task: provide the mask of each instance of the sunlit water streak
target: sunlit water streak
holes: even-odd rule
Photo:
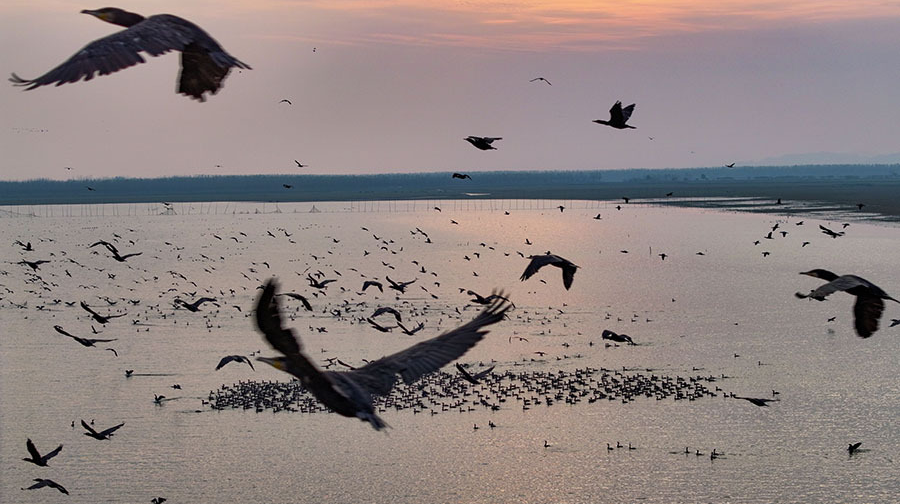
[[[308,214],[309,204],[281,205],[282,214],[144,215],[0,219],[4,237],[2,287],[0,353],[0,497],[3,502],[56,502],[65,497],[50,489],[22,492],[34,477],[52,478],[70,489],[67,502],[148,502],[157,495],[179,502],[896,502],[900,404],[898,329],[886,327],[900,315],[900,305],[888,304],[880,331],[865,341],[852,334],[852,297],[838,293],[823,303],[795,299],[792,293],[816,288],[818,281],[796,273],[816,267],[860,275],[899,295],[898,227],[853,222],[839,240],[818,233],[818,223],[838,229],[843,221],[664,207],[573,204],[567,209],[490,211],[503,206],[398,212],[344,212],[342,203],[316,203],[322,213]],[[336,356],[357,365],[454,327],[478,312],[459,287],[485,294],[503,287],[518,308],[460,361],[470,363],[498,361],[497,372],[573,370],[580,367],[646,369],[668,376],[729,376],[711,384],[738,395],[781,398],[766,409],[719,396],[696,401],[652,400],[533,407],[525,412],[517,402],[496,411],[448,412],[432,415],[387,411],[381,415],[393,427],[386,436],[357,421],[333,415],[244,410],[214,411],[200,403],[214,389],[243,380],[287,380],[278,370],[233,363],[213,371],[222,355],[272,354],[249,318],[258,285],[276,275],[284,289],[309,295],[316,312],[297,311],[292,322],[314,359]],[[380,333],[354,321],[382,305],[394,306],[427,328],[414,337]],[[537,254],[550,250],[581,266],[570,291],[563,289],[559,269],[547,267],[524,284],[517,279],[528,262],[516,253]],[[349,268],[371,277],[418,281],[400,298],[370,290],[358,296],[363,278]],[[22,461],[28,436],[45,452],[62,442],[64,450],[45,469]],[[173,298],[209,290],[222,306],[204,305],[198,314],[172,308]],[[104,312],[128,311],[93,336],[81,299]],[[126,423],[108,442],[82,436],[81,417],[101,428]],[[317,299],[304,279],[306,268],[339,280]],[[79,336],[119,339],[87,349],[51,329],[57,323]],[[605,347],[598,336],[604,328],[631,335],[639,346]],[[92,242],[115,239],[121,252],[144,251],[123,265]],[[47,287],[31,282],[21,259],[51,259],[39,271]],[[328,313],[345,300],[369,303],[340,321]],[[845,446],[858,440],[870,450],[849,458]],[[775,223],[789,235],[762,239]],[[23,252],[13,241],[32,242],[35,252]],[[155,405],[154,393],[178,399]],[[419,227],[434,243],[409,232]],[[605,449],[619,442],[637,449]],[[725,456],[710,461],[712,448]],[[103,295],[118,303],[107,309]]]

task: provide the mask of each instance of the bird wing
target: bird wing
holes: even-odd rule
[[[867,338],[877,331],[879,326],[879,321],[884,310],[884,302],[879,296],[863,295],[859,295],[853,308],[854,314],[854,323],[857,334],[863,338]]]
[[[399,374],[405,383],[409,384],[426,374],[437,370],[461,356],[485,336],[487,332],[481,328],[499,322],[510,307],[506,301],[500,299],[488,307],[471,321],[453,330],[419,343],[399,352],[374,361],[359,369],[347,372],[349,378],[359,384],[373,394],[382,395],[389,393]]]
[[[873,285],[865,280],[854,275],[842,275],[834,280],[823,285],[812,291],[808,296],[818,300],[822,300],[829,295],[838,291],[847,291],[856,287],[864,287],[869,288]]]
[[[124,422],[104,430],[99,433],[100,436],[104,437],[108,436],[120,428],[124,425]]]
[[[521,281],[526,280],[536,273],[539,269],[548,264],[553,264],[560,261],[560,257],[553,255],[538,255],[536,256],[530,256],[531,260],[520,278]]]
[[[192,24],[184,20],[180,23],[173,22],[171,18],[181,19],[174,16],[161,15],[151,17],[127,29],[119,31],[90,43],[57,67],[34,79],[22,79],[14,74],[12,80],[16,85],[27,86],[28,90],[45,85],[54,84],[59,85],[76,82],[82,79],[91,80],[95,74],[106,75],[144,62],[141,52],[156,56],[175,50],[180,51],[196,38],[198,33],[190,28]]]
[[[89,425],[82,419],[81,421],[81,425],[92,435],[97,435],[97,432]]]
[[[635,106],[635,104],[631,104],[621,110],[623,122],[627,122],[634,110]]]
[[[621,122],[625,121],[623,114],[622,106],[621,101],[616,101],[609,111],[610,113],[610,123]]]
[[[266,339],[273,348],[287,356],[299,354],[301,349],[301,344],[291,328],[282,328],[278,300],[273,296],[278,284],[273,279],[266,284],[257,304],[256,313],[256,322]]]
[[[33,460],[38,461],[42,458],[40,454],[37,450],[33,442],[28,438],[26,442],[26,447]]]
[[[86,303],[82,301],[79,305],[85,310],[92,315],[96,316],[100,316],[99,315],[91,309]]]
[[[46,454],[41,457],[45,463],[50,459],[54,457],[58,454],[59,454],[64,445],[60,444],[57,448]]]
[[[110,339],[91,339],[85,338],[85,340],[91,342],[91,343],[108,342],[116,341],[117,339],[118,338]]]
[[[474,377],[460,364],[456,362],[455,366],[457,370],[462,376],[465,380],[469,382],[474,384],[478,384],[478,380]]]
[[[495,367],[496,366],[491,366],[490,368],[480,371],[474,375],[476,379],[479,379],[489,374]]]
[[[66,331],[59,325],[55,325],[54,328],[57,332],[61,334],[69,337],[75,339],[79,339],[79,338],[71,334]]]
[[[578,267],[570,262],[566,261],[567,262],[562,263],[562,270],[564,287],[568,290],[571,286],[573,282],[574,275]]]

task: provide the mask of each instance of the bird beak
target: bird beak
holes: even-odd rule
[[[812,276],[811,271],[806,271],[808,272],[800,272],[799,274],[803,275]]]
[[[279,359],[273,358],[261,357],[257,357],[256,360],[262,362],[266,363],[279,370],[284,371],[283,361]]]
[[[91,15],[97,17],[97,18],[105,21],[109,21],[108,16],[95,10],[88,10],[86,9],[81,11],[81,13]]]

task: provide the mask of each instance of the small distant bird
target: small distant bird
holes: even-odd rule
[[[279,104],[282,103],[286,103],[290,105],[292,105],[292,102],[290,100],[286,99],[281,99],[283,100],[280,100]]]
[[[735,163],[734,162],[724,165],[729,168],[731,168],[735,166]]]
[[[180,298],[176,298],[173,302],[176,306],[181,306],[188,310],[188,311],[195,312],[199,311],[200,305],[206,302],[211,302],[215,304],[216,298],[202,297],[190,303],[188,303]]]
[[[99,432],[96,431],[82,419],[80,424],[88,431],[83,434],[98,440],[108,440],[112,436],[115,431],[124,426],[124,422]]]
[[[861,446],[862,442],[858,442],[856,443],[848,444],[848,452],[851,456],[856,453],[856,452],[859,448]]]
[[[836,232],[822,225],[819,225],[821,232],[833,238],[836,238],[844,235],[846,233],[842,231],[840,232]]]
[[[231,362],[245,362],[255,371],[254,367],[251,360],[248,357],[240,355],[228,355],[230,356],[223,357],[218,364],[215,369],[218,370],[227,364]]]
[[[610,126],[617,129],[625,129],[627,128],[636,129],[635,127],[625,124],[631,116],[635,107],[635,103],[623,108],[621,101],[616,101],[609,111],[610,113],[610,118],[608,121],[599,119],[592,121],[596,123]]]
[[[838,291],[843,291],[857,297],[853,308],[854,316],[854,324],[857,335],[863,338],[868,338],[878,330],[879,321],[884,311],[884,300],[890,300],[900,303],[897,299],[890,296],[879,287],[860,277],[853,275],[846,275],[840,276],[830,271],[822,269],[814,269],[800,274],[822,279],[828,282],[807,294],[796,293],[796,298],[811,298],[823,302],[827,296]]]
[[[473,384],[478,384],[481,382],[479,380],[490,373],[496,366],[491,366],[491,367],[474,374],[469,373],[460,363],[456,363],[455,367],[465,380]]]
[[[625,334],[618,334],[610,330],[603,330],[601,334],[601,338],[605,340],[609,340],[614,341],[620,343],[626,343],[631,345],[635,345],[631,337]]]
[[[95,189],[89,186],[86,186],[87,190],[90,191],[95,191]]]
[[[464,139],[470,143],[475,147],[481,150],[496,150],[496,148],[491,145],[494,141],[502,140],[502,137],[484,137],[470,136]]]
[[[166,501],[167,501],[167,499],[163,497],[155,497],[155,498],[151,500],[151,504],[161,504]]]
[[[398,322],[397,324],[398,326],[404,334],[411,336],[415,335],[419,331],[425,328],[424,322],[420,322],[415,328],[409,329],[405,327],[402,323]]]
[[[735,396],[736,399],[742,399],[747,401],[757,406],[762,407],[768,407],[768,402],[778,401],[778,399],[760,398],[745,397],[739,396]]]
[[[70,493],[63,486],[50,479],[38,478],[33,479],[36,483],[27,488],[22,488],[22,490],[31,490],[40,488],[44,487],[48,487],[56,489],[60,492],[67,495]]]
[[[858,210],[862,210],[862,208],[866,206],[866,205],[862,203],[858,203],[856,206],[858,207]]]
[[[71,338],[75,340],[82,345],[86,347],[94,347],[96,343],[103,342],[107,342],[116,341],[116,339],[99,339],[83,338],[75,336],[71,334],[66,331],[59,325],[55,325],[54,328],[57,332],[63,335]]]
[[[463,174],[454,172],[452,175],[453,180],[454,179],[462,179],[462,180],[466,179],[470,179],[471,181],[471,176],[467,174]]]
[[[574,275],[578,267],[571,262],[559,256],[550,253],[543,255],[537,255],[527,256],[531,260],[520,278],[521,281],[525,281],[533,275],[540,269],[548,264],[558,267],[562,269],[562,274],[564,287],[569,290],[573,282]]]
[[[23,460],[39,466],[47,466],[47,462],[61,451],[63,445],[61,444],[55,449],[43,455],[39,453],[31,439],[29,437],[26,442],[26,447],[30,455],[30,458],[24,458]]]
[[[395,309],[391,307],[378,307],[369,318],[374,318],[383,314],[388,313],[393,315],[398,322],[402,322],[402,318],[400,312]]]
[[[383,284],[377,281],[369,280],[363,282],[362,289],[362,291],[365,291],[369,286],[375,287],[381,292],[383,292]]]
[[[114,259],[119,262],[124,262],[130,257],[137,256],[142,254],[142,252],[121,255],[117,249],[114,245],[106,241],[100,240],[90,246],[89,248],[93,248],[94,246],[101,245],[105,246],[113,255]]]
[[[544,82],[549,85],[553,85],[550,82],[550,81],[543,77],[537,77],[535,78],[530,80],[529,82],[543,81]]]
[[[406,288],[411,284],[416,282],[417,278],[411,281],[403,282],[396,282],[386,276],[386,278],[389,283],[389,288],[396,290],[401,293],[405,293]]]
[[[104,316],[100,315],[92,310],[86,303],[82,301],[79,305],[91,315],[92,319],[96,321],[101,324],[105,324],[109,322],[110,319],[115,318],[122,317],[128,314],[125,313],[114,315],[110,315]]]
[[[201,28],[188,20],[168,14],[155,15],[148,18],[116,8],[103,8],[95,10],[81,10],[82,14],[88,14],[110,23],[127,28],[93,41],[63,63],[36,79],[23,79],[13,73],[10,79],[16,86],[27,86],[26,91],[49,84],[60,85],[85,80],[91,80],[95,74],[106,75],[144,62],[141,52],[156,56],[172,51],[182,52],[178,92],[203,102],[207,93],[216,94],[232,67],[247,69],[251,67],[225,52],[220,45]]]
[[[49,263],[49,260],[41,260],[33,261],[21,260],[18,264],[25,265],[31,268],[35,271],[38,270],[41,264]]]
[[[299,161],[295,160],[294,161],[299,169],[300,168],[308,167],[310,165],[305,165],[300,163]]]
[[[900,325],[900,319],[892,319],[889,327],[894,327],[898,325]]]
[[[283,187],[286,189],[291,189],[293,186],[294,185],[284,184],[283,183]]]

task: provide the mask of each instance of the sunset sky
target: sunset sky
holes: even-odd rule
[[[755,0],[677,1],[479,1],[377,0],[127,1],[109,4],[146,15],[169,13],[194,21],[253,70],[232,71],[219,93],[202,104],[174,93],[179,60],[175,53],[149,59],[145,64],[90,81],[25,91],[6,83],[0,91],[0,179],[277,173],[372,173],[385,172],[694,167],[758,162],[796,153],[845,153],[861,157],[900,153],[900,2],[874,1]],[[33,79],[59,64],[89,42],[121,29],[78,12],[107,5],[64,1],[5,0],[0,6],[0,68]],[[615,100],[638,104],[630,121],[638,129],[619,131],[590,121],[606,118]],[[478,151],[462,139],[470,135],[503,137],[495,151]],[[541,75],[553,84],[528,81]],[[295,159],[310,167],[297,169]]]

